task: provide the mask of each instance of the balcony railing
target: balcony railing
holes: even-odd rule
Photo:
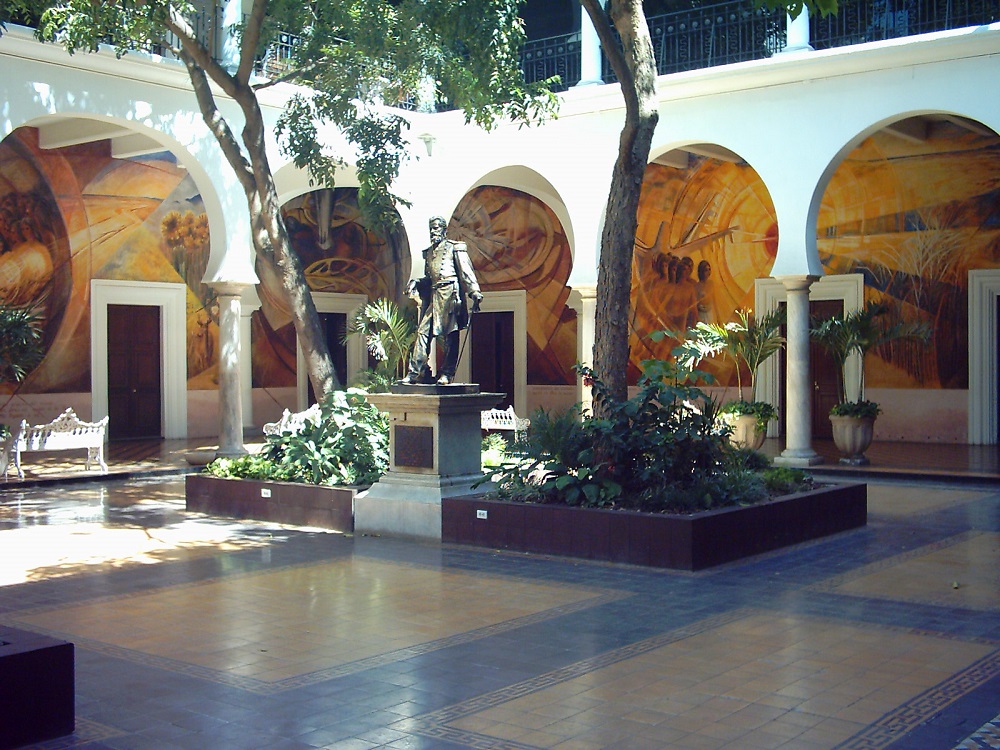
[[[648,22],[659,75],[769,57],[784,47],[785,41],[785,16],[783,12],[754,9],[750,0],[731,1],[649,17]],[[984,25],[1000,21],[1000,3],[996,0],[841,0],[837,16],[810,18],[810,42],[817,50],[953,29]],[[521,62],[527,81],[534,82],[559,76],[561,81],[555,90],[564,90],[578,83],[581,77],[581,34],[576,33],[530,41],[521,50]],[[299,38],[284,32],[260,60],[257,72],[273,79],[287,71]],[[190,19],[199,37],[216,56],[217,3],[211,0],[195,0],[200,7]],[[603,62],[603,77],[607,83],[615,79],[606,58]],[[162,54],[168,51],[162,47],[150,50]]]
[[[1000,4],[993,0],[881,0],[877,2],[852,1],[841,3],[838,15],[811,19],[811,45],[818,49],[823,49],[908,36],[918,34],[989,24],[1000,20]]]
[[[768,57],[783,48],[785,41],[785,13],[754,9],[750,0],[733,0],[727,2],[650,17],[648,21],[659,75]],[[989,24],[1000,21],[1000,4],[993,0],[841,0],[838,15],[824,18],[810,18],[811,43],[817,50],[937,31]],[[531,51],[530,59],[522,52],[525,75],[529,81],[541,80],[555,74],[562,76],[562,90],[579,82],[579,33],[532,42],[524,48]],[[605,57],[603,64],[604,81],[610,82],[616,79]]]
[[[562,83],[553,87],[553,90],[562,91],[581,80],[581,52],[580,32],[574,34],[545,38],[528,42],[522,47],[520,56],[521,66],[526,78],[529,82],[542,81],[558,75]]]

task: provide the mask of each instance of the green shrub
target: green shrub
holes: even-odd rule
[[[260,454],[232,459],[218,459],[205,468],[211,475],[224,477],[265,479],[326,485],[359,485],[372,484],[387,470],[389,461],[388,440],[388,418],[365,400],[365,392],[358,389],[331,392],[321,403],[321,419],[317,422],[307,421],[298,432],[286,431],[279,435],[269,436]]]
[[[727,430],[720,427],[715,403],[701,390],[689,384],[684,373],[669,361],[651,360],[643,363],[644,370],[636,395],[626,401],[606,403],[605,418],[581,417],[578,407],[559,413],[535,411],[527,435],[514,446],[514,455],[491,472],[499,497],[518,501],[639,510],[649,512],[696,512],[718,507],[758,503],[775,494],[780,481],[799,490],[805,474],[788,469],[770,469],[768,459],[758,452],[733,448],[727,438]],[[593,379],[595,399],[606,398],[602,383]],[[585,377],[593,378],[590,370],[579,368]]]

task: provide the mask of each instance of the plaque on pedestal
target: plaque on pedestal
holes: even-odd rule
[[[472,485],[483,480],[481,464],[481,412],[497,405],[505,395],[501,393],[480,393],[477,385],[454,384],[445,386],[431,385],[397,385],[392,393],[369,394],[367,398],[374,406],[390,415],[390,470],[365,493],[359,493],[355,501],[355,533],[441,540],[440,498],[487,491],[487,487],[474,489]]]

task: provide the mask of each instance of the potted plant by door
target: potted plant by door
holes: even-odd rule
[[[43,341],[44,328],[42,315],[37,305],[18,306],[0,303],[0,383],[9,383],[20,384],[42,360],[45,353]],[[0,424],[0,474],[6,469],[10,451],[11,431],[6,424]],[[17,392],[17,387],[0,407],[6,407]]]
[[[757,319],[747,310],[737,310],[738,320],[724,325],[703,322],[688,330],[684,340],[674,352],[681,366],[692,369],[705,357],[720,355],[736,363],[738,399],[725,404],[719,412],[732,428],[730,442],[738,448],[760,449],[765,439],[768,423],[777,417],[777,410],[772,404],[757,399],[757,373],[761,365],[784,346],[785,340],[780,331],[784,321],[784,308],[777,308]],[[750,401],[744,398],[742,370],[749,372]]]
[[[830,414],[834,443],[842,455],[841,463],[851,465],[867,465],[869,460],[864,454],[872,442],[875,419],[882,411],[877,403],[865,399],[864,377],[866,356],[873,349],[889,342],[899,340],[913,340],[928,341],[930,334],[930,328],[922,322],[888,321],[884,318],[890,311],[886,303],[870,301],[864,307],[843,316],[814,322],[810,330],[811,337],[829,353],[837,367],[839,402],[832,407]],[[849,394],[847,379],[847,365],[852,353],[861,358],[856,388]]]

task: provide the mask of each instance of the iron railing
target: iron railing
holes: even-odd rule
[[[859,0],[840,2],[837,16],[810,19],[810,34],[812,47],[824,49],[902,37],[913,35],[989,24],[1000,20],[1000,4],[995,0],[879,0],[875,2],[863,2]]]
[[[659,75],[769,57],[785,46],[785,16],[783,12],[754,9],[750,0],[732,0],[726,2],[649,17],[648,21]],[[984,25],[1000,21],[1000,3],[994,0],[841,0],[837,16],[810,19],[811,44],[818,49],[822,49],[938,31]],[[522,64],[528,82],[544,79],[556,73],[562,76],[562,89],[579,83],[579,33],[535,41],[545,52],[533,51],[531,63],[544,58],[544,65]],[[604,81],[610,82],[616,79],[605,57],[603,64]]]
[[[520,59],[522,69],[528,82],[543,81],[559,75],[560,83],[551,87],[556,91],[561,91],[581,81],[581,53],[580,31],[575,33],[529,41],[521,48]]]
[[[659,75],[768,57],[783,48],[785,41],[785,16],[783,12],[755,9],[749,0],[730,0],[720,3],[649,17],[648,22]],[[984,25],[1000,21],[1000,2],[996,0],[840,0],[837,16],[810,18],[810,43],[818,50],[939,31]],[[537,82],[559,76],[561,81],[554,89],[564,90],[578,83],[581,77],[581,34],[575,33],[530,41],[521,50],[521,64],[528,82]],[[282,33],[258,62],[258,73],[273,78],[287,71],[299,40],[294,34]],[[190,19],[198,37],[216,57],[220,51],[216,47],[218,21],[217,3],[204,0]],[[602,76],[607,83],[616,80],[605,57]],[[160,54],[169,53],[165,47],[158,46],[149,50]]]

